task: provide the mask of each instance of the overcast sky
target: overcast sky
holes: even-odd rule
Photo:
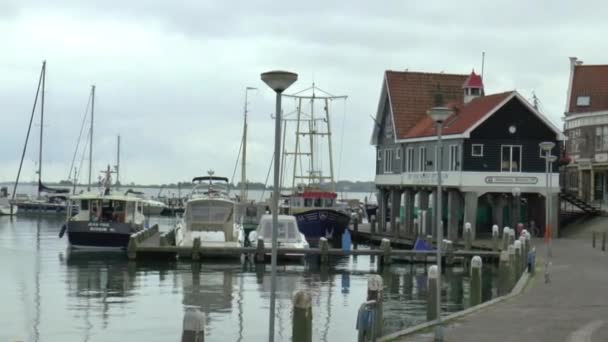
[[[374,175],[374,151],[369,141],[384,69],[460,73],[481,69],[481,53],[486,50],[485,81],[487,93],[516,89],[528,99],[534,90],[541,102],[541,108],[560,128],[569,74],[568,56],[576,56],[590,64],[608,63],[606,39],[608,4],[604,1],[584,1],[561,6],[556,1],[381,1],[350,1],[346,2],[320,1],[214,1],[106,0],[102,1],[60,0],[49,1],[1,0],[0,5],[0,182],[15,179],[42,59],[48,62],[43,163],[43,175],[48,182],[67,178],[91,83],[97,85],[94,166],[96,171],[115,163],[115,135],[122,135],[122,181],[140,183],[165,183],[188,179],[214,168],[217,174],[231,177],[241,138],[245,86],[259,87],[258,92],[250,92],[249,180],[265,181],[273,149],[273,92],[260,81],[259,73],[272,69],[285,69],[299,73],[299,80],[290,90],[294,92],[315,84],[335,94],[348,94],[346,103],[336,102],[332,116],[335,169],[340,179],[372,180]],[[23,180],[34,180],[38,126],[27,152]]]

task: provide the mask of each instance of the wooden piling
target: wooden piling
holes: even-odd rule
[[[255,262],[258,263],[263,263],[265,260],[265,250],[264,241],[263,237],[258,237],[257,242],[255,257]]]
[[[372,236],[375,235],[376,231],[376,216],[374,215],[373,214],[370,218],[370,233]]]
[[[292,301],[293,301],[292,342],[312,342],[312,321],[313,317],[312,308],[312,298],[310,292],[303,290],[295,291]]]
[[[480,304],[482,301],[482,259],[478,256],[474,256],[471,260],[470,288],[470,305],[473,306]]]
[[[505,227],[503,228],[502,241],[502,249],[503,251],[507,251],[509,243],[509,227]]]
[[[428,283],[427,290],[427,321],[431,321],[436,320],[438,316],[437,307],[437,297],[438,275],[438,270],[436,265],[429,266],[427,278]]]
[[[509,256],[508,251],[502,251],[500,255],[499,268],[498,283],[499,281],[498,290],[498,295],[501,296],[508,294],[510,292],[509,283],[509,271],[510,273]]]
[[[592,233],[592,248],[594,248],[595,250],[596,244],[596,233],[594,230]]]
[[[493,225],[492,230],[492,251],[498,251],[499,247],[499,228],[497,225]]]
[[[383,335],[382,331],[384,323],[383,316],[383,290],[384,286],[382,276],[375,274],[368,276],[367,302],[372,300],[376,302],[375,307],[375,313],[374,315],[375,319],[373,323],[374,325],[374,332],[373,336],[378,337]]]
[[[204,342],[204,326],[205,318],[204,314],[200,312],[199,308],[187,308],[183,320],[183,326],[182,333],[181,342]]]
[[[514,267],[515,273],[515,283],[519,279],[522,273],[522,257],[523,259],[521,242],[517,239],[514,243],[515,253],[515,269]]]
[[[509,292],[511,291],[514,286],[516,281],[515,270],[515,257],[516,259],[515,252],[516,254],[515,249],[513,245],[509,245],[507,249],[509,257],[509,274],[508,280],[509,278],[508,286]]]
[[[127,247],[127,251],[128,259],[131,260],[135,260],[137,255],[136,249],[137,251],[137,246],[136,237],[132,237],[134,236],[130,237],[129,242]]]
[[[509,245],[512,245],[515,241],[515,230],[513,229],[509,229]]]
[[[382,265],[390,265],[392,261],[391,253],[392,251],[390,240],[386,238],[382,238],[380,248],[383,252],[382,258],[380,259]]]
[[[329,257],[328,252],[329,248],[328,241],[325,237],[321,237],[319,242],[320,254],[320,261],[321,265],[327,265],[329,262]]]
[[[464,229],[463,233],[465,241],[465,250],[471,250],[472,246],[472,228],[471,224],[467,222],[464,226]]]
[[[396,217],[395,220],[395,227],[391,227],[393,230],[394,237],[397,239],[399,238],[399,234],[401,227],[401,222],[399,217]]]
[[[196,237],[193,241],[192,252],[192,260],[198,261],[199,259],[200,261],[200,252],[201,242],[200,237]]]

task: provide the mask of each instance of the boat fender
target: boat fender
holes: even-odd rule
[[[59,238],[62,238],[65,233],[65,232],[67,229],[67,224],[63,224],[59,233]]]

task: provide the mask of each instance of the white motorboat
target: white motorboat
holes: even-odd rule
[[[285,248],[304,249],[309,248],[309,245],[304,234],[302,234],[298,228],[298,223],[295,216],[290,215],[278,215],[277,242],[279,247]],[[251,245],[255,246],[258,239],[263,239],[265,246],[272,246],[272,215],[267,214],[262,216],[257,229],[249,234],[249,240]],[[302,257],[305,255],[296,253],[283,255],[280,257]]]
[[[144,197],[144,193],[136,191],[130,189],[126,191],[125,195],[130,195],[136,197],[140,199],[143,205],[143,211],[144,215],[149,216],[157,216],[161,214],[167,207],[165,203],[147,198]]]
[[[213,176],[213,171],[209,171],[209,176],[197,177],[193,179],[194,186],[190,199],[187,201],[182,219],[175,225],[176,246],[192,246],[194,239],[199,238],[201,242],[201,248],[208,247],[241,247],[244,243],[244,235],[242,226],[239,221],[235,219],[236,213],[236,202],[229,197],[228,186],[228,178]]]
[[[13,206],[12,211],[11,213],[11,204],[9,200],[8,191],[7,187],[3,187],[1,188],[0,189],[0,215],[13,215],[17,213],[18,208],[17,206]]]

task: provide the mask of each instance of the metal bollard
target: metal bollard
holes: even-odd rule
[[[204,342],[204,326],[205,318],[204,314],[200,312],[199,308],[187,308],[184,315],[181,342]]]
[[[482,260],[480,256],[474,256],[471,261],[470,298],[470,305],[473,306],[480,304],[482,301]]]
[[[492,228],[492,250],[494,251],[498,251],[499,245],[498,238],[499,240],[499,228],[497,225],[493,225]]]
[[[312,308],[312,297],[308,291],[300,290],[294,293],[293,300],[292,342],[312,342],[312,321],[313,317]]]
[[[427,278],[428,283],[427,290],[427,321],[431,321],[436,320],[438,316],[437,307],[437,299],[438,273],[438,269],[436,265],[429,266]]]
[[[465,241],[465,250],[471,250],[472,248],[472,225],[468,222],[464,224],[463,231],[463,237]]]

